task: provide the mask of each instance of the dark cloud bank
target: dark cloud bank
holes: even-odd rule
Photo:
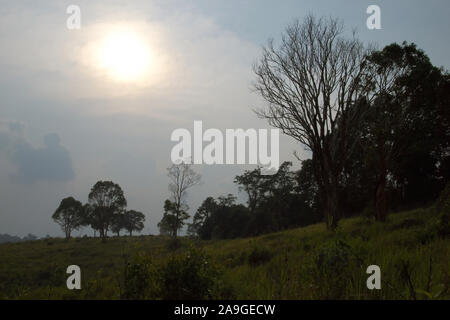
[[[54,133],[47,134],[44,138],[44,143],[43,147],[35,147],[28,141],[24,138],[24,125],[17,122],[9,122],[6,130],[0,133],[0,151],[6,153],[8,158],[16,166],[16,171],[10,175],[11,180],[23,183],[34,183],[40,181],[65,182],[74,179],[74,173],[71,156],[68,151],[61,143],[58,134]]]

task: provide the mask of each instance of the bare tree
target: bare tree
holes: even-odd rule
[[[185,198],[187,194],[187,190],[192,187],[201,183],[201,175],[196,173],[191,167],[193,165],[182,162],[183,163],[175,164],[168,168],[168,176],[170,180],[169,189],[171,196],[171,200],[173,204],[173,212],[174,218],[173,235],[176,239],[178,231],[182,226],[185,219],[189,217],[185,214],[187,210],[187,206],[185,202]]]
[[[366,58],[368,51],[355,36],[355,31],[350,38],[343,37],[343,23],[338,19],[307,16],[303,22],[297,21],[287,27],[277,48],[271,39],[263,49],[262,58],[253,66],[256,77],[254,88],[268,103],[267,107],[255,110],[259,116],[268,120],[269,124],[278,128],[310,149],[313,157],[315,177],[319,186],[328,229],[336,228],[340,216],[338,198],[338,193],[343,167],[357,139],[356,130],[366,112],[370,97],[369,82],[364,80],[366,76]]]

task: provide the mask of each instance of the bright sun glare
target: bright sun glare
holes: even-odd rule
[[[120,81],[137,81],[146,75],[150,67],[151,55],[148,45],[146,41],[133,32],[127,32],[117,32],[105,37],[99,47],[98,60],[99,67],[108,73],[113,79]]]

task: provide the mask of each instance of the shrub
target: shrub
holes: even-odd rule
[[[316,267],[323,272],[329,272],[337,274],[342,270],[348,265],[350,255],[348,245],[342,241],[338,241],[336,242],[325,246],[320,249],[319,250],[316,255],[315,260]]]
[[[152,296],[152,288],[155,283],[152,278],[152,266],[150,257],[140,254],[136,254],[133,258],[131,262],[125,262],[125,266],[123,276],[123,291],[120,298],[127,299],[144,299]]]
[[[169,300],[178,300],[183,299],[192,300],[209,299],[223,297],[226,289],[221,282],[221,274],[218,269],[209,262],[206,256],[201,250],[191,247],[185,255],[173,257],[159,268],[159,275],[161,283],[160,288],[160,294],[161,298]],[[229,295],[228,291],[225,295]]]
[[[337,240],[320,247],[312,257],[312,261],[307,268],[307,273],[312,279],[311,288],[315,288],[317,290],[312,294],[325,299],[335,299],[345,297],[345,293],[354,273],[353,264],[356,261],[352,257],[351,247],[341,240]]]
[[[234,297],[230,288],[226,286],[222,280],[222,273],[214,266],[209,262],[205,254],[199,249],[192,247],[185,253],[178,256],[174,256],[166,262],[158,264],[152,263],[151,258],[147,255],[139,254],[134,257],[131,262],[127,262],[123,274],[123,284],[121,292],[121,298],[126,299],[155,299],[178,300],[223,299],[230,299]]]

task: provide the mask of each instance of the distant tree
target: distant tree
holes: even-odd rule
[[[135,231],[141,232],[144,228],[145,215],[141,212],[140,212],[133,210],[129,210],[124,213],[123,218],[123,227],[128,231],[130,236],[132,236],[132,232]]]
[[[188,208],[185,199],[188,189],[201,183],[201,176],[192,169],[190,164],[184,163],[178,163],[180,164],[175,164],[168,168],[168,176],[170,180],[169,189],[171,195],[171,199],[165,201],[164,208],[164,217],[158,225],[163,231],[167,231],[167,228],[171,228],[170,234],[176,239],[178,232],[182,227],[189,216],[187,212]]]
[[[259,167],[252,170],[247,170],[241,175],[236,176],[234,182],[239,185],[239,191],[245,191],[247,195],[247,201],[249,212],[252,214],[263,199],[265,188],[267,184],[267,180],[265,176],[261,174],[261,168]]]
[[[97,232],[100,228],[100,223],[98,222],[99,218],[95,215],[94,214],[94,207],[88,203],[87,203],[83,205],[84,216],[83,214],[83,223],[82,221],[83,226],[89,226],[93,229],[94,233],[94,237],[96,237]]]
[[[23,239],[18,236],[12,236],[8,234],[0,234],[0,243],[11,243],[23,241]]]
[[[114,215],[112,220],[110,229],[114,234],[115,232],[118,237],[120,236],[120,231],[124,229],[125,229],[125,219],[126,221],[125,213],[123,212],[121,212]]]
[[[59,206],[56,210],[52,216],[52,218],[61,228],[65,234],[66,239],[69,239],[71,236],[71,232],[80,228],[83,224],[84,218],[84,214],[83,205],[72,197],[67,197],[62,200]]]
[[[218,205],[216,201],[213,197],[207,197],[203,202],[196,212],[193,219],[193,223],[189,225],[188,230],[189,233],[193,235],[199,235],[200,230],[215,211],[216,210]]]
[[[157,225],[159,230],[160,235],[169,236],[173,237],[174,236],[173,231],[174,227],[172,227],[176,224],[175,219],[176,218],[172,215],[167,215],[165,212],[163,216],[163,217]]]
[[[290,170],[292,163],[290,162],[283,162],[276,173],[272,175],[265,176],[266,182],[263,186],[262,192],[264,197],[259,210],[258,225],[259,223],[256,233],[275,231],[298,225],[297,220],[301,213],[299,204],[297,200],[298,196],[295,192],[296,185],[295,174],[294,172]]]
[[[38,239],[39,238],[35,235],[30,233],[28,233],[28,235],[24,237],[23,236],[23,241],[33,241]]]
[[[177,232],[184,226],[185,222],[189,217],[189,215],[187,212],[188,207],[184,204],[182,204],[178,207],[176,203],[171,201],[167,199],[164,204],[164,213],[162,219],[158,225],[160,232],[160,234],[165,235],[169,235],[175,238],[177,237]]]
[[[312,152],[315,176],[319,188],[328,229],[336,229],[340,214],[338,193],[341,183],[341,176],[346,160],[357,140],[356,131],[366,113],[366,105],[359,102],[371,99],[369,88],[364,86],[363,77],[366,71],[365,66],[367,51],[357,37],[343,38],[343,23],[336,19],[318,19],[309,15],[302,23],[297,21],[288,27],[282,38],[280,45],[277,49],[271,39],[264,49],[261,59],[255,66],[256,82],[254,86],[257,92],[268,102],[268,106],[257,111],[258,115],[268,120],[271,125],[280,129],[309,148]]]
[[[113,223],[115,215],[121,214],[127,204],[123,191],[119,185],[111,181],[98,181],[92,188],[89,194],[89,214],[87,219],[93,228],[94,229],[99,231],[100,235],[104,240],[107,236],[107,233]]]

